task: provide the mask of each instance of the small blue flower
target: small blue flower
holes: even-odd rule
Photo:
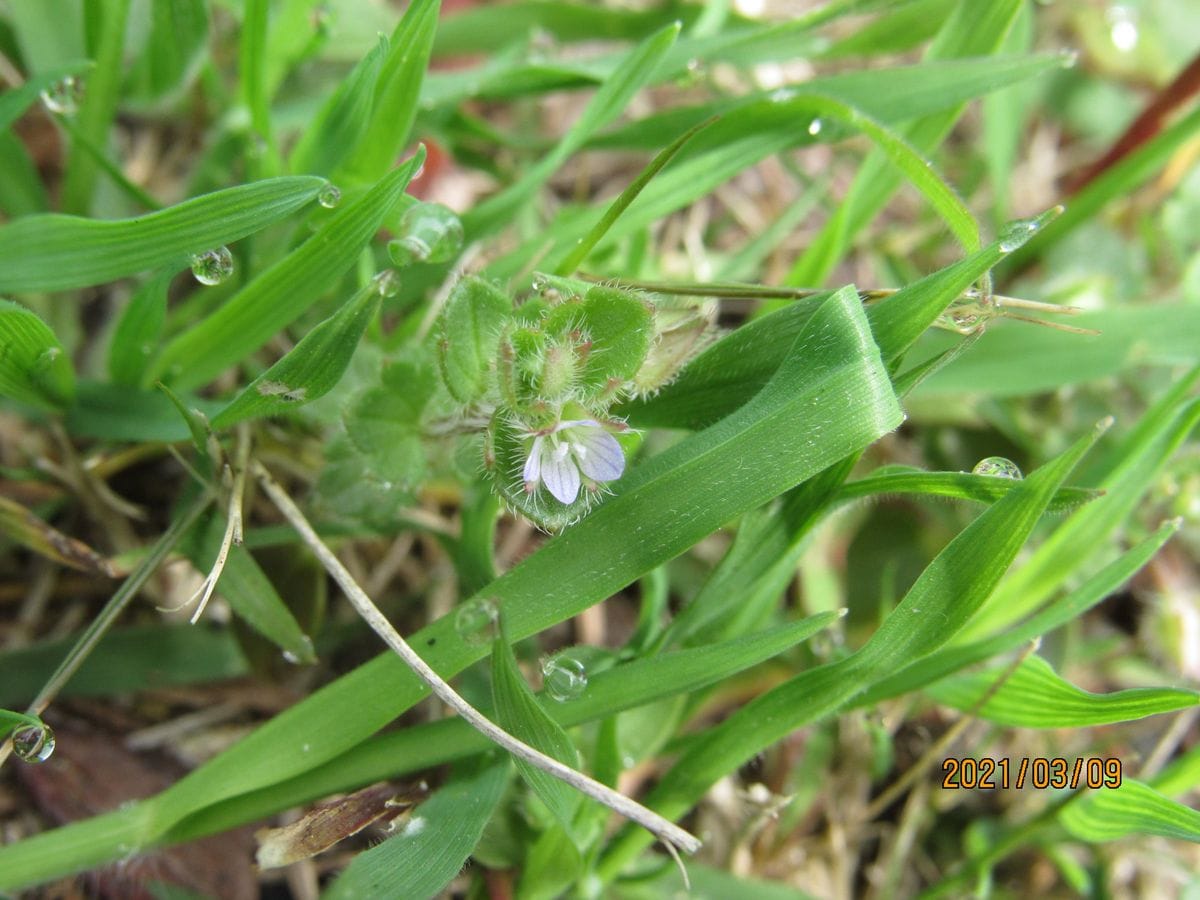
[[[572,504],[578,496],[581,485],[586,480],[589,488],[594,489],[600,483],[616,480],[624,473],[625,459],[620,445],[601,423],[593,419],[563,421],[549,429],[532,432],[533,442],[523,472],[525,490],[531,494],[543,483],[553,496],[566,506]]]

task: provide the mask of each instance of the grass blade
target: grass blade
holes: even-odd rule
[[[285,217],[312,201],[326,182],[318,177],[303,176],[272,179],[215,192],[133,219],[102,221],[56,214],[28,216],[0,227],[0,256],[6,263],[0,270],[0,291],[23,292],[55,291],[100,284],[155,268],[171,265],[184,266],[191,255],[233,242]]]
[[[42,409],[63,410],[72,404],[75,392],[74,369],[63,347],[49,327],[32,312],[13,302],[0,299],[0,394]]]

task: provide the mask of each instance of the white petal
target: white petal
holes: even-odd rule
[[[579,471],[573,459],[569,456],[560,458],[555,454],[547,454],[542,464],[542,480],[553,496],[564,504],[570,504],[574,502],[579,492],[581,481]]]
[[[564,430],[581,426],[599,427],[599,423],[593,419],[585,419],[583,420],[567,420],[561,421],[554,426],[552,433],[556,433]]]
[[[623,473],[625,465],[625,457],[620,445],[612,435],[598,427],[577,429],[572,435],[572,440],[578,447],[577,455],[579,466],[585,475],[594,481],[605,482],[620,478]]]
[[[543,438],[538,435],[534,440],[524,467],[523,476],[523,480],[528,484],[536,484],[539,480],[541,468],[541,461]]]

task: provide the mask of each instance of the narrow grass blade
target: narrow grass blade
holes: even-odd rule
[[[48,326],[32,312],[13,302],[0,299],[0,394],[39,408],[61,411],[71,405],[75,392],[75,380],[73,367],[62,345]]]
[[[423,151],[386,176],[357,202],[342,205],[310,239],[252,280],[213,314],[166,346],[154,369],[179,389],[189,389],[203,384],[259,347],[293,321],[330,288],[357,261],[364,246],[370,242],[387,214],[394,208],[424,157]]]
[[[96,38],[95,65],[89,73],[87,88],[79,111],[77,125],[79,132],[95,147],[105,149],[118,104],[127,18],[131,0],[111,0],[90,10],[91,14],[100,18]],[[75,145],[69,155],[62,192],[62,208],[69,212],[84,215],[90,212],[98,168],[94,156]]]
[[[0,227],[0,256],[6,263],[0,270],[0,291],[23,292],[55,291],[101,284],[150,269],[174,264],[182,268],[192,254],[202,252],[237,240],[283,218],[313,200],[326,182],[314,176],[271,179],[204,195],[169,208],[133,219],[104,221],[54,214],[25,217]]]
[[[257,563],[245,548],[236,544],[231,546],[218,585],[218,591],[226,600],[235,613],[254,629],[279,647],[291,662],[310,664],[316,660],[312,642],[300,627],[293,614]],[[218,554],[226,524],[225,517],[214,512],[199,523],[191,538],[180,547],[200,573],[207,573]]]
[[[344,165],[345,172],[357,182],[372,183],[388,171],[407,144],[418,107],[422,83],[430,55],[437,26],[441,0],[412,0],[390,39],[388,53],[381,63],[375,87],[370,120],[350,159]]]
[[[511,648],[501,632],[501,637],[494,642],[491,659],[492,693],[497,723],[507,731],[536,749],[572,768],[579,768],[579,755],[573,743],[562,727],[551,718],[535,697],[518,668]],[[557,818],[561,827],[570,833],[583,796],[560,780],[532,766],[518,758],[515,762],[522,777]]]
[[[619,115],[635,92],[650,80],[659,64],[678,36],[679,24],[675,23],[660,30],[633,49],[600,88],[556,147],[514,184],[475,207],[462,218],[468,241],[477,239],[501,227],[528,198],[573,154],[582,147],[590,136]]]
[[[244,0],[239,49],[239,85],[241,98],[249,112],[253,137],[269,147],[272,141],[268,92],[266,78],[266,50],[269,8],[268,0]]]
[[[212,420],[212,428],[220,430],[247,419],[281,414],[325,395],[341,380],[368,325],[378,312],[382,295],[373,280],[332,316],[319,324],[280,360],[252,382]]]
[[[110,377],[115,384],[133,388],[146,388],[149,365],[158,348],[166,319],[168,290],[175,273],[169,269],[146,281],[130,298],[118,321],[109,347],[108,368]]]
[[[598,222],[569,255],[556,267],[556,275],[570,275],[575,271],[620,215],[654,177],[683,147],[693,136],[714,122],[716,118],[711,118],[694,126],[657,154],[651,162],[605,211]]]
[[[1136,688],[1105,694],[1096,694],[1084,691],[1059,676],[1043,658],[1032,656],[1023,661],[1019,668],[1010,674],[1006,667],[998,670],[952,676],[927,689],[927,693],[936,701],[963,711],[971,711],[983,718],[1002,725],[1027,728],[1060,728],[1083,727],[1129,721],[1200,704],[1200,695],[1193,691],[1164,688]],[[978,710],[977,703],[989,693],[997,679],[1006,679]]]
[[[49,199],[38,173],[23,143],[9,132],[0,132],[0,210],[10,219],[46,212],[49,207]]]
[[[154,104],[178,95],[195,75],[205,54],[209,30],[208,3],[204,0],[160,0],[150,5],[150,26],[146,38],[128,75],[124,92],[126,99],[141,104]]]
[[[1014,254],[1005,268],[1017,269],[1026,264],[1082,223],[1092,221],[1100,210],[1115,198],[1126,197],[1164,167],[1169,159],[1200,132],[1200,109],[1196,109],[1184,116],[1108,170],[1067,201],[1067,212],[1038,245]]]
[[[1018,482],[1012,479],[995,476],[984,476],[961,472],[926,472],[917,470],[891,471],[878,471],[869,477],[849,482],[839,490],[836,502],[843,502],[880,495],[907,494],[917,496],[943,497],[985,503],[993,503],[1009,492]],[[1102,495],[1102,490],[1076,487],[1063,487],[1055,495],[1048,507],[1048,512],[1061,512],[1074,509]]]
[[[325,900],[346,900],[363,897],[402,897],[424,900],[438,896],[463,867],[479,840],[484,828],[498,804],[508,780],[509,766],[505,763],[491,765],[475,775],[455,778],[415,809],[399,833],[369,850],[359,853],[323,896]]]

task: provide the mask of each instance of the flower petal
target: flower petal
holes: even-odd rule
[[[576,454],[579,466],[587,477],[598,482],[606,482],[620,478],[623,473],[625,465],[625,457],[619,442],[610,434],[599,427],[579,428],[572,432],[570,440],[578,447]]]
[[[568,505],[574,502],[578,494],[581,483],[579,471],[573,458],[569,455],[560,457],[556,454],[547,453],[542,461],[541,479],[553,496],[562,503]]]
[[[524,467],[523,474],[523,480],[528,484],[535,484],[539,481],[541,469],[541,461],[543,437],[537,436],[534,440]]]

